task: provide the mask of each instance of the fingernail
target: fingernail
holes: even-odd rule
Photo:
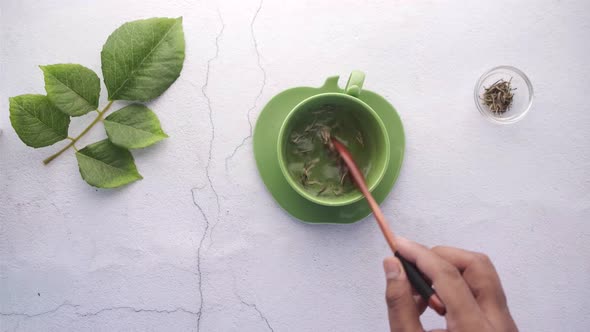
[[[386,277],[386,279],[396,279],[399,277],[401,270],[398,261],[392,258],[393,259],[386,259],[384,262],[384,269]]]

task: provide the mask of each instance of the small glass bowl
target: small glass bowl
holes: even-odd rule
[[[514,123],[522,119],[529,111],[532,105],[534,93],[532,84],[526,75],[520,70],[511,66],[498,66],[484,73],[479,79],[476,84],[474,92],[474,97],[475,103],[478,109],[483,116],[492,122],[499,124],[509,124]],[[500,79],[507,81],[511,80],[511,85],[514,90],[514,97],[511,105],[505,113],[496,113],[490,110],[483,102],[482,97],[486,88],[492,85]]]

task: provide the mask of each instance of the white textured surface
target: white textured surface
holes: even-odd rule
[[[256,173],[249,130],[263,104],[282,89],[297,85],[319,86],[327,76],[361,69],[367,73],[366,87],[384,95],[397,107],[406,128],[407,153],[401,177],[383,207],[399,233],[429,245],[445,244],[486,252],[492,257],[503,280],[514,317],[523,331],[587,331],[590,327],[590,134],[590,63],[590,1],[377,1],[364,5],[356,1],[243,1],[225,2],[137,0],[65,1],[1,0],[0,9],[0,209],[0,331],[195,331],[387,331],[380,260],[390,253],[371,219],[347,226],[311,226],[295,222],[275,204]],[[151,16],[183,16],[188,51],[182,77],[160,98],[150,104],[171,137],[153,148],[134,153],[144,180],[119,190],[94,190],[80,179],[73,153],[67,153],[45,168],[40,161],[59,147],[32,150],[20,142],[8,121],[8,97],[24,93],[44,93],[40,64],[78,62],[100,72],[100,51],[109,33],[125,21]],[[472,87],[481,73],[498,64],[511,64],[526,72],[534,83],[536,98],[531,113],[519,124],[500,128],[485,121],[473,106]],[[91,118],[73,120],[69,133],[77,134]],[[102,128],[95,128],[80,147],[105,136]],[[427,313],[426,327],[442,326],[441,320]],[[233,158],[225,160],[244,141]]]

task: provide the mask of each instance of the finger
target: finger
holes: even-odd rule
[[[456,248],[441,246],[437,246],[431,250],[449,262],[463,272],[463,277],[471,290],[480,306],[485,307],[506,307],[506,298],[502,288],[500,280],[495,268],[489,258],[485,255]]]
[[[418,293],[414,287],[412,287],[412,295],[416,303],[416,305],[418,309],[419,314],[422,315],[424,312],[427,307],[428,309],[428,302],[424,300],[424,298]],[[432,283],[427,277],[423,275],[424,279],[427,283],[428,285],[432,287]]]
[[[399,252],[410,261],[414,262],[419,269],[433,282],[433,286],[446,307],[448,316],[459,321],[470,322],[479,320],[483,315],[479,308],[471,291],[463,279],[458,269],[427,248],[421,245],[403,238],[396,237]]]
[[[515,326],[507,306],[506,296],[503,290],[499,276],[494,266],[489,257],[483,254],[446,246],[438,246],[432,249],[435,253],[455,266],[463,273],[463,277],[471,290],[482,311],[491,319],[497,322],[510,323]]]
[[[423,331],[419,318],[419,313],[411,293],[411,287],[398,259],[394,257],[387,257],[383,263],[387,282],[386,291],[386,300],[388,309],[388,313],[391,331]]]
[[[422,315],[427,307],[428,307],[428,303],[423,299],[421,295],[413,295],[414,301],[416,303],[416,307],[419,314],[420,315]]]

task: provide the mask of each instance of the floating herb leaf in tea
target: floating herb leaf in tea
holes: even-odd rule
[[[286,156],[288,169],[292,176],[299,181],[305,190],[314,195],[325,197],[335,197],[344,195],[354,190],[355,186],[349,177],[348,169],[333,147],[331,138],[336,137],[358,158],[357,162],[366,177],[370,167],[368,151],[364,149],[365,139],[359,125],[359,121],[346,110],[338,109],[332,105],[325,105],[317,109],[311,110],[300,115],[296,120],[296,124],[290,132],[286,150]]]
[[[517,89],[511,87],[512,77],[508,82],[503,79],[497,81],[489,87],[487,88],[484,87],[485,91],[481,98],[484,104],[494,113],[503,113],[507,111],[510,107],[512,103],[514,94],[515,93],[511,92]]]

